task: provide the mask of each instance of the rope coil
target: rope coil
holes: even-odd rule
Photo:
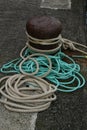
[[[34,52],[43,53],[47,54],[51,54],[55,53],[62,47],[61,36],[60,34],[58,37],[50,39],[38,39],[31,36],[26,32],[27,38],[28,39],[26,43],[26,47],[25,48],[27,47]],[[38,49],[32,46],[31,46],[30,42],[34,44],[38,44],[38,46],[41,45],[43,45],[42,48],[42,49]],[[47,45],[51,46],[52,45],[56,45],[56,47],[52,49],[47,49],[47,48],[43,50],[43,49],[44,44],[46,47]]]
[[[3,78],[0,79],[0,84],[2,84],[0,88],[0,92],[2,97],[1,96],[0,102],[4,104],[6,108],[12,111],[21,112],[37,112],[42,111],[46,109],[50,106],[51,102],[55,100],[56,99],[56,95],[53,93],[56,91],[56,87],[54,85],[50,84],[46,81],[38,77],[31,76],[27,76],[22,74],[18,74],[11,76],[7,76]]]

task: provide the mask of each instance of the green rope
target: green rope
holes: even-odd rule
[[[47,55],[50,59],[52,63],[52,67],[51,71],[45,78],[45,79],[54,84],[55,84],[58,90],[64,92],[72,92],[84,86],[85,82],[85,81],[84,77],[80,74],[80,66],[77,64],[76,64],[74,60],[67,55],[60,51],[61,52],[59,52],[54,55]],[[9,74],[10,73],[21,73],[19,67],[19,65],[23,59],[22,58],[18,58],[16,59],[15,59],[3,65],[1,69],[0,70],[3,73]],[[37,61],[37,62],[39,65],[39,70],[37,74],[35,74],[35,76],[39,76],[39,77],[43,75],[47,72],[49,68],[49,64],[46,58],[47,57],[41,56],[37,56],[33,58]],[[36,66],[34,62],[30,59],[28,60],[26,60],[22,65],[22,70],[27,73],[32,73],[36,70]],[[29,49],[25,49],[25,51],[23,53],[24,58],[30,55],[30,51]]]

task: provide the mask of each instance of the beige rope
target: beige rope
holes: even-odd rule
[[[83,50],[82,49],[82,48],[87,49],[87,46],[81,44],[76,42],[74,42],[70,40],[63,38],[62,37],[60,34],[58,37],[51,39],[45,39],[47,40],[43,39],[38,39],[31,36],[27,33],[26,33],[28,40],[28,42],[26,44],[27,47],[36,52],[45,53],[57,52],[61,47],[62,46],[64,50],[68,49],[69,48],[71,50],[80,52],[87,55],[87,52]],[[54,49],[49,50],[45,50],[37,49],[31,46],[29,42],[31,42],[35,44],[48,45],[57,44],[58,42],[58,47]],[[80,46],[81,48],[80,50],[79,48]],[[76,47],[77,45],[78,47],[78,48]]]
[[[32,54],[29,56],[25,58],[24,58],[22,55],[23,59],[19,65],[20,72],[23,74],[28,75],[34,75],[38,73],[39,69],[39,65],[38,62],[32,57],[42,56],[46,58],[48,62],[49,68],[48,66],[48,71],[46,72],[42,75],[40,75],[41,78],[46,77],[48,74],[49,76],[49,72],[50,73],[52,68],[52,64],[51,60],[47,55],[39,53],[35,53],[33,54]],[[36,64],[36,71],[32,73],[31,74],[23,71],[22,66],[25,61],[30,60],[32,59]]]
[[[48,49],[44,50],[35,48],[31,46],[29,42],[26,42],[26,46],[31,50],[34,52],[44,53],[47,54],[51,54],[55,53],[61,48],[62,44],[63,43],[59,43],[57,47],[53,49],[49,50]]]
[[[63,49],[65,49],[65,50],[69,48],[71,50],[80,52],[87,55],[87,52],[76,47],[75,46],[81,47],[82,48],[87,49],[87,46],[84,45],[70,40],[63,38],[62,37],[63,41]]]
[[[27,37],[29,41],[35,44],[48,45],[56,44],[57,43],[60,41],[61,35],[58,36],[58,37],[50,39],[41,39],[35,38],[31,36],[26,32]]]
[[[20,57],[23,59],[25,59],[24,54],[23,56],[23,52],[27,49],[27,45],[24,46],[26,47],[23,47],[20,53]]]
[[[32,59],[30,55],[29,57],[23,59],[19,65],[20,72],[23,74],[27,75],[32,76],[38,73],[39,69],[39,65],[37,61],[33,58]],[[31,60],[35,63],[36,67],[36,70],[35,71],[31,73],[27,73],[23,71],[22,66],[22,64],[27,60]]]
[[[56,52],[61,48],[62,44],[61,40],[59,39],[61,39],[61,35],[58,36],[58,37],[50,39],[38,39],[31,36],[26,32],[27,38],[28,39],[26,43],[26,46],[33,51],[36,52],[48,54],[51,54]],[[43,47],[42,49],[38,49],[31,46],[30,43],[31,42],[35,44],[46,45],[50,45],[57,44],[57,47],[53,49],[47,50],[49,49],[43,50]]]
[[[0,79],[0,84],[2,84],[0,88],[0,93],[2,97],[1,96],[0,102],[4,104],[6,108],[12,111],[21,112],[37,112],[42,111],[46,109],[50,106],[51,102],[55,100],[56,99],[56,95],[54,93],[57,89],[54,85],[50,84],[44,80],[38,77],[31,76],[27,76],[22,74],[18,74],[11,76],[7,76],[3,78]],[[29,85],[28,87],[26,86]]]

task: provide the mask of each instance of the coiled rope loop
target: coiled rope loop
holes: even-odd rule
[[[37,72],[36,74],[38,73],[39,70],[39,66],[40,66],[40,71],[42,71],[42,70],[47,71],[42,73],[42,74],[40,75],[40,77],[46,77],[49,74],[52,68],[52,62],[51,62],[51,59],[48,56],[44,54],[40,54],[40,53],[34,53],[34,54],[32,54],[24,59],[22,60],[22,62],[19,64],[19,68],[21,73],[22,72],[23,74],[30,75],[27,70],[27,73],[23,71],[22,67],[23,63],[25,63],[26,60],[30,58],[32,58],[33,59],[34,56],[36,56],[36,57],[39,56],[40,58],[37,59],[37,58],[35,60],[38,63],[38,68],[36,68]],[[31,67],[30,67],[33,72],[33,69],[36,67],[32,66],[32,62],[31,65],[30,65]],[[48,67],[48,70],[47,70],[47,67]],[[44,60],[45,60],[45,63]],[[42,67],[45,66],[45,67]],[[29,61],[28,62],[29,63]],[[47,63],[49,63],[47,64]],[[42,56],[42,57],[41,56]],[[38,62],[39,62],[39,63]],[[27,64],[28,65],[28,64]]]
[[[38,39],[31,36],[26,32],[27,38],[29,40],[27,40],[25,48],[27,47],[34,52],[43,53],[47,54],[51,54],[57,52],[62,46],[61,36],[60,34],[57,38],[49,39]],[[50,45],[48,46],[52,45],[56,45],[57,46],[53,49],[48,49],[44,50],[46,49],[43,50],[43,46],[42,49],[38,49],[34,47],[30,44],[30,42],[34,44],[38,44],[38,46],[41,45],[46,45],[44,46]]]
[[[62,41],[63,41],[63,49],[65,49],[65,50],[69,48],[70,50],[77,51],[87,55],[87,51],[86,50],[87,49],[87,46],[84,45],[64,38],[62,38]],[[81,49],[79,49],[79,47],[81,47]],[[82,48],[84,48],[84,50],[82,50]],[[78,46],[76,47],[76,46]],[[77,48],[78,47],[78,48]]]
[[[46,81],[38,77],[31,76],[27,76],[22,74],[16,74],[12,76],[7,76],[3,78],[0,79],[0,85],[1,83],[0,91],[1,97],[0,102],[4,104],[6,108],[12,111],[21,112],[37,112],[42,111],[46,109],[50,106],[51,102],[55,100],[56,99],[56,95],[53,93],[56,91],[56,87],[54,85],[50,84]]]
[[[57,44],[60,43],[61,35],[58,36],[58,37],[50,39],[41,39],[35,38],[31,36],[26,32],[27,37],[28,41],[34,43],[35,44],[48,45],[56,44],[57,42]]]

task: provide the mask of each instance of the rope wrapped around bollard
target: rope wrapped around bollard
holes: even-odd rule
[[[86,52],[87,46],[84,45],[70,40],[65,38],[63,38],[61,34],[55,38],[49,39],[45,39],[47,40],[35,38],[31,36],[26,32],[27,38],[28,39],[26,43],[26,46],[24,47],[22,51],[27,48],[31,49],[33,52],[38,52],[48,54],[52,54],[57,52],[62,48],[65,50],[69,49],[73,51],[77,51],[87,55],[87,50]],[[41,49],[33,48],[35,47],[31,46],[30,42],[32,41],[32,43],[37,45],[37,43],[43,45],[53,45],[57,44],[57,47],[53,49],[47,50],[49,49],[43,50],[43,48]],[[84,50],[81,49],[84,48]],[[21,53],[22,55],[22,52]]]
[[[50,84],[46,81],[45,80],[38,77],[24,75],[22,74],[16,74],[12,76],[7,76],[0,79],[0,85],[1,83],[0,92],[1,95],[0,102],[3,103],[8,110],[19,112],[37,112],[42,111],[46,109],[50,106],[51,102],[55,100],[56,99],[56,95],[54,93],[57,89],[54,85]]]

